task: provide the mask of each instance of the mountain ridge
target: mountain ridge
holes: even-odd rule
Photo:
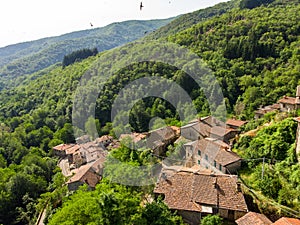
[[[33,73],[39,70],[47,67],[58,62],[62,61],[64,55],[83,48],[92,48],[97,47],[100,52],[126,43],[137,39],[170,22],[173,18],[152,20],[132,20],[121,22],[116,22],[103,27],[86,30],[72,32],[57,36],[44,38],[33,41],[25,42],[0,48],[0,76],[16,77],[21,75]]]

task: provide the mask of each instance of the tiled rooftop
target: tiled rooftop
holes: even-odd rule
[[[165,195],[165,203],[172,209],[194,211],[201,212],[202,208],[201,205],[204,206],[218,207],[224,209],[234,210],[246,212],[247,210],[247,206],[242,193],[238,191],[236,187],[237,183],[237,176],[221,175],[210,175],[202,173],[180,172],[176,172],[173,176],[161,177],[159,182],[154,189],[154,193]]]
[[[272,224],[272,220],[271,222],[265,215],[258,213],[252,212],[248,212],[247,214],[235,221],[238,225],[268,225]]]

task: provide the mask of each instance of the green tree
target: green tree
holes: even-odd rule
[[[221,225],[222,223],[222,218],[221,218],[217,215],[209,215],[205,217],[201,220],[201,225]]]

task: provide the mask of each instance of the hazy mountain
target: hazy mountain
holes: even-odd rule
[[[97,48],[99,52],[113,48],[142,37],[147,34],[170,22],[173,18],[169,19],[142,21],[129,21],[113,23],[104,27],[80,31],[70,33],[55,37],[50,37],[28,42],[11,45],[1,48],[0,49],[0,76],[8,76],[8,79],[22,75],[32,73],[45,68],[62,60],[65,55],[77,50],[84,48]]]

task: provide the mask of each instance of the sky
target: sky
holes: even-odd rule
[[[112,1],[106,0],[18,0],[2,0],[0,8],[0,47],[21,42],[39,39],[46,37],[55,36],[75,31],[90,29],[107,25],[114,22],[119,22],[129,20],[137,20],[160,19],[168,18],[200,9],[208,7],[228,0],[115,0]],[[142,1],[144,6],[141,11],[139,7]],[[89,24],[92,23],[93,27]]]

